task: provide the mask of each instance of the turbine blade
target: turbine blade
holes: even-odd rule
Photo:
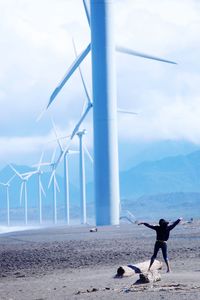
[[[19,178],[23,180],[23,178],[19,172],[14,168],[12,164],[9,164],[10,167],[15,173]]]
[[[46,196],[46,194],[43,187],[41,180],[41,178],[39,178],[39,187],[41,191],[44,196],[45,198]]]
[[[177,64],[177,63],[172,61],[161,58],[154,56],[139,52],[135,51],[131,49],[119,46],[116,46],[116,51],[118,51],[118,52],[127,54],[140,57],[150,59],[172,64]]]
[[[44,151],[42,151],[38,165],[37,171],[39,171],[41,166],[44,154]]]
[[[0,185],[5,186],[6,186],[8,185],[2,182],[0,182]]]
[[[82,71],[80,66],[78,67],[81,79],[84,89],[87,99],[87,100],[90,104],[92,101],[91,102],[91,97],[90,97],[87,89],[86,84],[83,77]],[[77,52],[74,40],[72,38],[73,46],[74,50],[76,58],[77,58]]]
[[[93,105],[90,103],[89,102],[87,108],[82,116],[76,125],[71,135],[71,139],[73,139],[73,138],[78,131],[81,124],[85,118],[89,111],[92,107]]]
[[[90,16],[89,9],[86,3],[86,0],[83,0],[83,3],[86,15],[89,26],[90,26]]]
[[[56,177],[55,173],[54,176],[54,184],[58,192],[60,193],[60,190]]]
[[[53,179],[55,172],[55,168],[52,172],[51,176],[49,181],[48,188],[49,189]]]
[[[55,170],[57,168],[59,163],[60,163],[61,159],[63,156],[65,152],[65,151],[61,152],[60,153],[60,154],[56,162],[55,163]]]
[[[33,174],[29,174],[24,177],[25,180],[29,180],[29,179],[32,175]]]
[[[52,155],[51,160],[51,164],[54,163],[55,159],[56,152],[57,150],[57,145]]]
[[[59,140],[64,139],[70,138],[71,137],[71,133],[70,135],[66,135],[64,136],[58,137]],[[48,143],[52,142],[51,143],[56,141],[56,139],[54,140],[52,140],[48,142]]]
[[[38,167],[39,165],[42,166],[50,166],[51,164],[51,162],[43,162],[43,163],[32,165],[32,167]]]
[[[40,113],[36,119],[36,122],[39,122],[42,118],[44,114],[46,111],[46,109],[42,109],[44,110]]]
[[[132,111],[121,109],[117,109],[117,112],[125,114],[130,114],[137,115],[138,113]]]
[[[52,94],[50,98],[49,102],[47,106],[47,110],[51,104],[54,100],[57,95],[60,91],[67,81],[78,67],[80,64],[90,51],[91,49],[91,44],[89,44],[85,50],[77,57],[68,70],[62,81],[60,83],[56,88]]]
[[[7,185],[11,183],[12,181],[16,176],[16,174],[15,174],[8,180]]]
[[[27,172],[20,175],[22,175],[24,179],[28,179],[33,175],[37,173],[37,170],[31,172]]]
[[[65,149],[63,153],[59,155],[59,159],[58,157],[56,164],[55,162],[55,168],[57,168],[58,164],[62,161],[65,155],[69,149],[70,145],[71,145],[72,139],[70,139],[68,144]]]
[[[81,112],[80,117],[82,117],[85,111],[87,104],[87,103],[88,102],[84,101]]]
[[[83,144],[85,152],[92,163],[93,165],[94,161],[85,143],[84,142],[84,146]]]
[[[55,123],[53,119],[51,119],[52,124],[54,132],[56,139],[57,142],[61,152],[65,151],[64,150],[62,146],[58,137],[57,131]]]

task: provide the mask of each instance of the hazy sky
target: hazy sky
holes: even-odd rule
[[[81,0],[0,0],[0,98],[0,166],[7,162],[26,163],[37,160],[43,147],[50,148],[54,147],[52,143],[45,144],[53,138],[50,120],[50,115],[54,118],[60,134],[69,134],[74,124],[80,115],[85,97],[78,72],[70,79],[49,110],[37,124],[36,119],[47,104],[52,92],[63,76],[74,59],[74,54],[72,44],[72,37],[74,38],[79,52],[90,42],[90,31]],[[115,35],[116,43],[136,50],[176,61],[179,65],[172,65],[119,54],[116,54],[118,91],[118,107],[138,111],[138,116],[119,115],[119,138],[122,143],[127,144],[134,142],[148,142],[164,140],[185,141],[200,144],[200,61],[199,57],[200,49],[200,2],[196,0],[115,0]],[[89,56],[82,66],[83,73],[89,89],[91,92],[91,62]],[[87,138],[88,145],[92,148],[92,112],[84,124],[88,131]]]

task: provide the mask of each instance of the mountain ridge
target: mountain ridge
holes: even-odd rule
[[[185,213],[196,215],[195,207],[199,207],[200,201],[200,150],[185,155],[180,155],[170,156],[153,161],[145,161],[127,170],[120,173],[121,202],[123,208],[132,211],[136,210],[138,215],[149,211],[154,207],[154,214],[158,213],[168,209],[172,213],[177,210],[184,212],[184,207],[190,210]],[[28,207],[33,210],[38,207],[37,184],[37,176],[33,176],[28,183]],[[80,209],[80,196],[79,189],[70,182],[70,213],[78,217]],[[46,216],[50,217],[52,206],[52,190],[47,188],[50,178],[51,172],[44,172],[42,176],[42,181],[48,197],[43,198],[43,205],[47,211]],[[20,179],[16,176],[12,182],[10,191],[11,197],[11,207],[20,209],[19,197],[20,191]],[[89,182],[86,187],[88,215],[94,216],[94,182]],[[63,179],[58,173],[57,178],[61,191],[58,195],[58,216],[63,218],[64,202],[64,188]],[[0,172],[0,181],[5,182],[14,174],[12,170],[9,166],[5,166]],[[5,187],[0,187],[0,208],[5,210],[6,205],[6,201]],[[23,166],[13,165],[20,173],[34,170],[34,168],[27,166]],[[200,215],[200,208],[198,212]]]

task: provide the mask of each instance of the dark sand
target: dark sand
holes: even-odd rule
[[[37,300],[48,299],[159,299],[200,299],[200,222],[178,225],[172,232],[168,244],[172,273],[166,274],[165,264],[161,273],[161,281],[154,284],[132,286],[138,278],[138,274],[132,277],[119,279],[114,278],[117,269],[120,265],[140,262],[149,259],[152,254],[155,238],[155,232],[143,226],[133,225],[124,225],[113,227],[99,227],[97,232],[89,232],[90,227],[60,227],[5,234],[0,236],[0,300],[5,299],[33,299]],[[157,258],[162,260],[160,252]]]

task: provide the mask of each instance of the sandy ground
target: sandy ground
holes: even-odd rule
[[[138,275],[132,277],[119,279],[114,278],[117,268],[121,265],[140,262],[151,258],[155,237],[155,232],[143,226],[133,225],[124,225],[113,227],[99,227],[97,232],[89,232],[90,227],[60,227],[5,234],[0,236],[0,300],[6,299],[31,299],[37,300],[52,299],[158,299],[200,299],[200,232],[199,221],[192,224],[186,224],[178,225],[172,232],[168,244],[172,273],[166,273],[166,266],[161,271],[161,281],[153,284],[134,285]],[[160,252],[158,258],[162,260]]]

